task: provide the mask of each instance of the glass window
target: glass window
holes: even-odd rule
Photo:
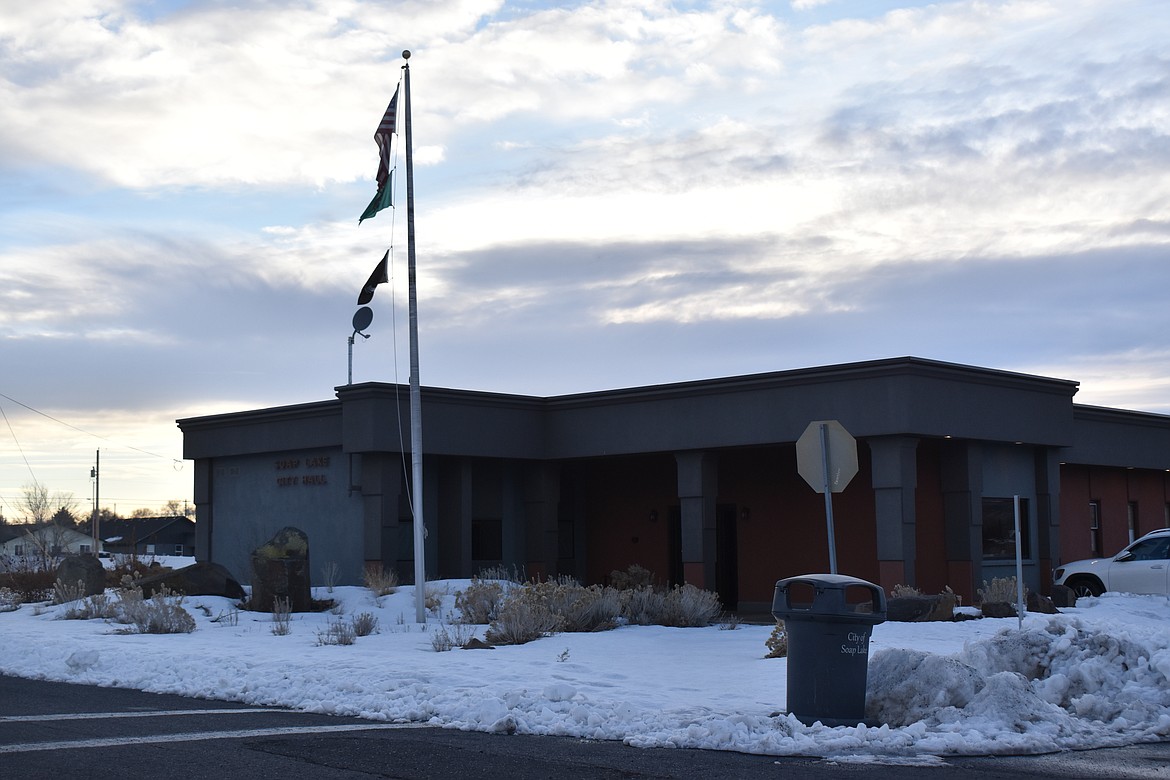
[[[1145,540],[1136,544],[1127,551],[1132,555],[1132,560],[1143,561],[1167,559],[1170,555],[1170,537]]]
[[[984,498],[982,502],[982,518],[983,558],[988,559],[1015,559],[1016,552],[1014,498]],[[1020,498],[1021,552],[1024,559],[1030,558],[1030,541],[1027,499]]]

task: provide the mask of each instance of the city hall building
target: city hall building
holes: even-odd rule
[[[837,420],[856,440],[858,472],[833,499],[837,570],[890,588],[903,583],[933,594],[949,586],[969,603],[984,581],[1015,573],[1014,497],[1021,497],[1024,577],[1029,589],[1047,593],[1052,568],[1063,561],[1114,553],[1142,532],[1170,525],[1170,416],[1074,404],[1075,381],[906,357],[550,398],[422,387],[424,542],[427,579],[464,578],[497,564],[533,577],[570,575],[589,585],[635,563],[651,570],[662,584],[687,582],[716,591],[728,608],[766,609],[778,578],[829,570],[825,501],[798,473],[796,442],[813,421]],[[336,566],[339,584],[360,582],[364,566],[379,563],[409,580],[414,568],[409,403],[405,385],[365,383],[338,387],[335,400],[183,419],[184,457],[194,461],[198,557],[223,564],[247,583],[249,552],[287,525],[308,533],[313,576]]]

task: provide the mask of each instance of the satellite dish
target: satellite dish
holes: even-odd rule
[[[373,312],[371,308],[367,306],[363,306],[354,313],[352,322],[355,332],[361,332],[371,324],[373,317]]]

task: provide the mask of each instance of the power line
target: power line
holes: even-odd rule
[[[182,463],[179,459],[171,458],[130,445],[118,443],[108,437],[102,436],[83,429],[45,413],[5,394],[0,393],[0,397],[5,399],[52,421],[83,434],[112,443],[122,448],[132,450],[149,456],[171,461],[175,463]],[[10,432],[12,429],[10,422],[8,425]],[[8,417],[4,415],[6,423]],[[16,438],[14,432],[13,434],[14,441]],[[31,465],[29,469],[31,474]],[[17,443],[19,449],[19,442]]]
[[[0,405],[0,415],[3,416],[12,437],[33,480],[34,484],[39,484],[20,443],[2,405]],[[6,395],[2,397],[8,398]]]

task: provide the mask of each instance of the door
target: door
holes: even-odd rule
[[[738,609],[738,562],[737,529],[738,511],[736,506],[731,504],[719,504],[716,511],[716,590],[724,609],[731,611]]]

